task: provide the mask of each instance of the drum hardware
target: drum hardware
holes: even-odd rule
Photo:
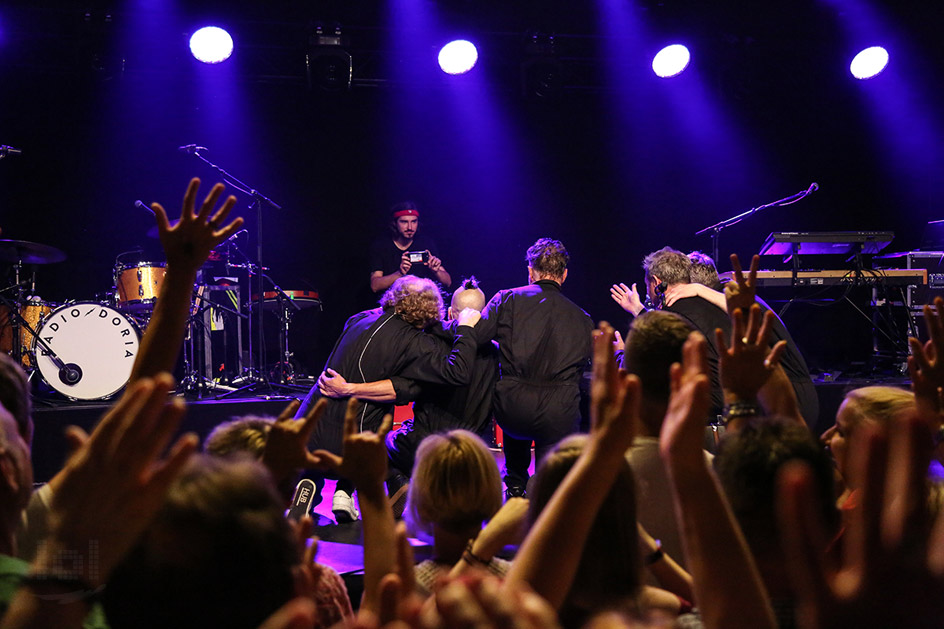
[[[293,291],[289,294],[271,280],[268,276],[264,276],[272,285],[274,290],[263,293],[261,300],[258,294],[252,295],[251,308],[260,308],[264,310],[275,310],[279,318],[280,325],[279,332],[279,342],[281,358],[269,372],[270,378],[274,374],[278,374],[278,382],[283,385],[289,385],[294,381],[295,371],[289,344],[290,325],[292,314],[306,308],[316,305],[320,306],[317,293],[313,291]]]
[[[181,380],[179,388],[188,393],[196,392],[198,399],[202,399],[206,391],[233,391],[237,388],[208,377],[198,369],[196,340],[199,333],[203,335],[203,345],[204,363],[209,371],[209,361],[208,354],[212,354],[212,344],[206,329],[208,322],[204,320],[209,310],[214,309],[236,316],[240,320],[247,320],[250,316],[209,298],[209,293],[212,287],[202,284],[193,291],[193,306],[187,322],[187,332],[184,355],[184,376]],[[227,286],[221,288],[228,292],[233,289]],[[237,334],[237,339],[241,339],[241,334]],[[242,349],[237,347],[237,353]]]
[[[262,292],[263,300],[258,299],[260,293],[255,293],[249,303],[251,316],[250,321],[254,320],[257,310],[260,314],[265,310],[275,311],[279,319],[279,346],[280,360],[268,370],[264,378],[247,379],[247,384],[239,389],[216,397],[220,399],[238,395],[257,386],[263,386],[272,391],[291,393],[307,392],[311,387],[293,384],[295,377],[295,369],[289,345],[291,317],[296,312],[316,306],[320,308],[321,304],[316,291],[296,290],[285,291],[266,274],[261,272],[261,277],[270,284],[273,290]],[[263,346],[257,346],[260,356],[260,364],[265,362]]]
[[[204,147],[198,147],[191,154],[221,175],[224,182],[239,191],[251,197],[250,209],[256,209],[256,248],[255,257],[247,269],[250,282],[250,293],[262,294],[264,290],[264,266],[263,245],[264,207],[281,211],[281,206],[253,187],[237,178],[218,165],[213,163],[202,154],[200,150],[209,150]],[[273,386],[264,375],[264,355],[262,351],[253,352],[253,344],[260,350],[264,345],[263,326],[263,308],[250,313],[249,326],[249,370],[247,375],[251,379],[261,380],[262,385]],[[249,258],[240,252],[249,263]],[[231,243],[234,248],[239,249]],[[284,387],[289,385],[279,385]]]
[[[10,262],[14,271],[14,283],[7,290],[15,290],[15,296],[12,302],[0,295],[12,316],[10,329],[12,342],[12,356],[15,361],[22,363],[23,359],[23,353],[21,345],[21,324],[25,324],[26,329],[31,333],[36,334],[30,325],[23,320],[20,309],[25,306],[24,287],[26,280],[20,279],[24,264],[36,265],[57,263],[66,259],[66,254],[57,248],[48,245],[18,240],[0,239],[0,262]],[[31,294],[35,294],[35,267],[29,281]]]

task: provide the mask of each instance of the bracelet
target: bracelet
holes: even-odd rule
[[[19,583],[19,587],[54,586],[70,591],[55,595],[39,595],[45,598],[61,598],[65,602],[84,601],[92,603],[100,599],[104,585],[96,588],[83,579],[79,578],[61,576],[53,573],[32,573],[22,577]]]
[[[722,421],[724,424],[733,419],[758,416],[763,415],[759,406],[755,401],[738,401],[724,406],[723,410]]]
[[[649,566],[659,562],[665,557],[664,552],[663,552],[661,540],[655,540],[656,550],[651,553],[647,555],[644,561],[645,565]]]
[[[476,565],[487,566],[490,564],[490,560],[483,559],[472,552],[473,544],[473,540],[469,540],[461,558],[471,565]]]

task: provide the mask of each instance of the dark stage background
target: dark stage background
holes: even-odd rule
[[[769,209],[721,233],[720,253],[755,254],[769,231],[894,230],[894,251],[918,246],[924,222],[944,217],[938,188],[942,171],[942,3],[914,0],[889,3],[839,1],[618,2],[614,0],[331,2],[36,2],[0,6],[0,142],[23,151],[0,161],[0,224],[4,237],[53,245],[68,253],[67,262],[39,268],[37,293],[47,300],[90,299],[109,288],[116,255],[140,247],[143,260],[160,260],[157,242],[145,236],[153,219],[133,206],[134,200],[160,201],[174,214],[189,176],[217,181],[214,171],[176,147],[192,142],[210,148],[206,156],[284,206],[264,211],[265,263],[282,288],[318,290],[325,310],[300,314],[293,344],[301,364],[317,372],[347,316],[374,303],[368,288],[367,246],[384,228],[387,207],[406,198],[422,208],[422,231],[435,235],[454,280],[475,273],[487,293],[526,282],[524,251],[539,236],[559,237],[573,253],[566,292],[594,317],[624,325],[626,318],[607,292],[613,282],[642,282],[639,263],[646,253],[664,246],[711,251],[710,239],[693,235],[699,228],[819,183],[821,190],[796,205]],[[305,72],[306,41],[318,22],[340,25],[355,68],[352,89],[332,93],[310,85]],[[787,318],[808,353],[841,337],[845,356],[871,353],[869,322],[849,325],[814,308],[795,303]],[[198,64],[185,48],[189,33],[206,22],[227,27],[237,42],[233,58],[217,67]],[[436,68],[435,50],[458,33],[478,43],[480,64],[467,76],[447,77]],[[544,79],[545,96],[532,94],[525,66],[529,34],[555,34],[554,71]],[[655,50],[676,39],[693,49],[693,64],[675,80],[658,80],[648,67]],[[853,52],[876,42],[889,48],[893,62],[876,80],[857,82],[847,71]],[[254,239],[259,227],[244,195],[238,206]]]

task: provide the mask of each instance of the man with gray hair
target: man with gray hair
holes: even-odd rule
[[[714,339],[715,329],[720,328],[724,333],[726,338],[730,338],[731,330],[731,322],[726,312],[709,301],[699,296],[680,298],[670,305],[663,304],[666,291],[674,286],[690,284],[693,263],[687,254],[669,247],[665,247],[646,256],[643,261],[648,296],[656,306],[680,316],[694,329],[700,332],[708,339]],[[714,342],[707,343],[709,372],[712,386],[711,392],[712,416],[720,415],[725,405],[718,372],[719,352]]]

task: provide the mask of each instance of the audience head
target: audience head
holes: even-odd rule
[[[527,251],[526,258],[529,270],[529,280],[533,282],[543,279],[555,281],[562,284],[567,276],[567,267],[569,260],[569,254],[561,241],[548,238],[539,238]]]
[[[274,421],[271,417],[250,416],[237,417],[216,426],[206,438],[203,446],[204,452],[211,455],[224,457],[239,453],[247,454],[256,459],[260,459],[264,451],[269,432]]]
[[[822,435],[821,439],[828,447],[834,459],[839,473],[843,475],[844,482],[849,482],[846,467],[848,457],[847,450],[851,439],[857,428],[869,423],[875,423],[887,426],[896,418],[916,410],[915,396],[911,391],[887,386],[870,386],[852,390],[845,397],[837,412],[835,424]]]
[[[601,609],[625,609],[634,613],[638,612],[636,604],[642,586],[641,581],[642,570],[637,527],[634,477],[628,462],[624,459],[619,474],[610,489],[596,517],[582,552],[579,567],[561,610],[561,619],[564,626],[582,626],[584,620]],[[568,473],[573,467],[588,441],[587,435],[573,435],[564,439],[540,463],[529,492],[531,522],[534,523]]]
[[[468,279],[461,281],[459,287],[453,294],[448,313],[448,318],[453,319],[457,317],[460,312],[466,308],[470,308],[478,311],[482,311],[486,304],[486,298],[484,293],[479,287],[478,280],[473,276]]]
[[[181,626],[256,627],[281,605],[295,595],[293,570],[300,562],[297,546],[284,515],[281,502],[266,468],[251,460],[194,456],[184,473],[171,485],[161,510],[136,545],[112,574],[105,589],[103,602],[110,627],[158,627]]]
[[[714,461],[714,467],[728,500],[748,542],[755,554],[779,553],[780,545],[776,504],[778,471],[789,461],[799,460],[809,465],[818,489],[819,502],[817,506],[825,523],[832,527],[838,520],[834,499],[833,466],[827,454],[806,427],[786,419],[775,417],[758,417],[745,422],[739,430],[727,432],[722,439]]]
[[[688,256],[692,263],[690,275],[691,282],[704,285],[714,290],[719,291],[723,289],[715,262],[710,256],[698,251],[691,251]]]
[[[444,305],[441,293],[435,283],[428,279],[419,278],[412,275],[407,275],[397,279],[381,297],[380,304],[385,309],[391,309],[405,321],[418,328],[422,329],[437,321],[441,321],[444,315]]]
[[[682,318],[672,313],[658,310],[644,312],[634,320],[626,340],[623,366],[630,374],[635,374],[640,378],[642,396],[644,403],[641,415],[646,431],[653,436],[659,435],[669,397],[670,389],[669,370],[672,364],[682,360],[682,349],[692,329]]]
[[[27,378],[21,367],[7,354],[0,352],[0,402],[12,416],[15,421],[18,431],[27,444],[31,444],[33,429],[31,400]]]
[[[418,448],[409,488],[406,518],[414,532],[434,539],[438,528],[450,533],[474,536],[484,522],[490,519],[502,505],[502,486],[499,471],[492,454],[482,440],[473,433],[463,430],[453,430],[443,434],[437,434],[426,437]]]
[[[0,552],[13,555],[13,548],[6,547],[20,519],[22,511],[26,508],[33,490],[33,476],[29,445],[21,433],[19,424],[14,417],[4,406],[0,404],[0,545]]]

